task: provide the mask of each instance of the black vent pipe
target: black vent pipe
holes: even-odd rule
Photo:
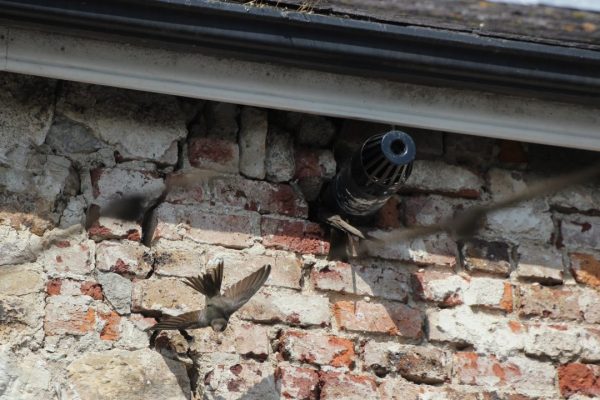
[[[416,149],[413,139],[405,132],[394,130],[384,134],[380,134],[369,138],[353,156],[349,163],[342,167],[325,191],[322,200],[326,208],[338,214],[348,217],[358,217],[371,215],[380,209],[388,200],[403,184],[409,176],[412,170],[412,163],[415,157]]]

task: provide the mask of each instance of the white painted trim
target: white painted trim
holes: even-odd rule
[[[271,64],[136,46],[119,43],[14,28],[10,28],[6,37],[5,63],[1,64],[6,71],[212,100],[344,117],[482,136],[510,139],[600,151],[600,108],[464,90],[439,88],[334,74]]]

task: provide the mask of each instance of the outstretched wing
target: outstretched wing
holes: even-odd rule
[[[228,315],[232,314],[245,304],[261,287],[265,283],[269,276],[271,270],[271,266],[267,264],[260,269],[243,279],[239,281],[227,289],[223,295],[219,300],[220,305]]]
[[[219,258],[217,266],[206,273],[195,277],[187,277],[184,283],[209,298],[220,295],[220,291],[223,277],[223,260]]]
[[[145,329],[145,331],[156,330],[175,330],[192,328],[192,329],[205,327],[209,325],[209,322],[205,316],[205,309],[200,311],[195,311],[189,312],[176,316],[166,316],[153,326]]]

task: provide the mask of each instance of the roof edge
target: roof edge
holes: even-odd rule
[[[0,0],[0,21],[9,26],[33,25],[54,32],[74,33],[95,37],[112,37],[130,43],[183,47],[189,50],[286,65],[365,77],[376,77],[394,81],[482,90],[532,97],[558,99],[566,101],[600,104],[600,52],[590,50],[487,37],[459,32],[412,26],[405,26],[278,10],[271,7],[257,8],[241,4],[204,0],[91,0],[84,2],[61,0]]]

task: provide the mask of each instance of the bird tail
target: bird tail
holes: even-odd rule
[[[223,277],[223,260],[220,258],[216,267],[204,274],[196,277],[189,277],[182,283],[184,283],[209,298],[216,296],[220,294],[221,285]]]
[[[174,330],[185,329],[199,323],[198,312],[188,312],[177,316],[165,316],[158,322],[154,325],[143,330],[145,331],[160,330]]]

